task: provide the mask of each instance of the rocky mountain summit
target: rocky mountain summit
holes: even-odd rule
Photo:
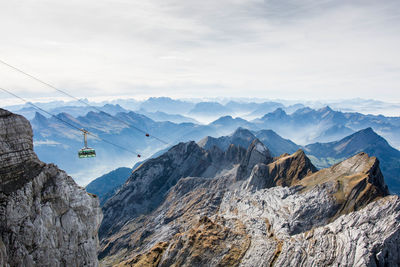
[[[145,162],[135,170],[118,192],[105,203],[104,210],[104,220],[101,227],[101,247],[99,258],[105,266],[326,266],[395,266],[400,264],[400,200],[398,196],[390,196],[379,167],[379,160],[364,153],[360,153],[329,168],[318,171],[302,150],[276,157],[271,156],[269,149],[257,139],[251,141],[246,149],[239,145],[226,145],[226,140],[205,139],[200,145],[193,142],[178,144],[159,157]]]
[[[32,129],[28,121],[21,116],[0,109],[0,174],[1,180],[0,203],[0,266],[98,266],[97,253],[98,240],[97,231],[102,218],[102,214],[97,197],[88,193],[82,188],[76,185],[72,178],[52,164],[45,164],[39,160],[33,150]]]
[[[258,139],[265,145],[266,145],[273,156],[279,156],[285,153],[293,153],[297,151],[300,147],[291,141],[283,138],[271,130],[250,131],[247,129],[240,127],[238,127],[231,135],[218,137],[218,138],[208,136],[200,140],[198,143],[199,146],[206,150],[216,146],[223,150],[225,150],[232,144],[246,148],[250,145],[253,140]]]
[[[392,147],[384,138],[379,135],[371,128],[366,128],[335,142],[323,143],[316,143],[307,145],[303,148],[319,169],[320,168],[325,168],[348,157],[361,152],[364,152],[379,158],[381,163],[380,167],[385,177],[385,180],[392,193],[400,194],[400,151]]]

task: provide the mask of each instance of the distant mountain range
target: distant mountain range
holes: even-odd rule
[[[358,113],[345,113],[332,110],[329,106],[318,110],[308,108],[301,108],[291,114],[287,114],[281,107],[272,112],[265,114],[263,117],[250,121],[239,118],[234,118],[227,116],[221,118],[211,123],[220,134],[227,134],[234,131],[238,127],[242,127],[253,130],[271,129],[280,135],[285,137],[299,144],[303,145],[315,142],[328,142],[343,138],[348,135],[360,130],[371,127],[382,136],[389,140],[393,146],[400,146],[400,117],[390,117],[370,115],[366,115]]]
[[[155,112],[159,111],[170,114],[179,114],[183,115],[187,114],[194,108],[197,103],[202,102],[218,103],[237,114],[230,114],[228,115],[236,116],[240,115],[248,120],[250,116],[244,116],[252,114],[252,117],[260,117],[267,113],[271,112],[278,108],[284,109],[286,113],[291,113],[301,108],[308,107],[315,109],[319,109],[328,105],[334,109],[344,112],[360,112],[366,114],[392,114],[389,116],[395,116],[400,113],[400,104],[396,103],[391,103],[368,99],[342,99],[339,101],[297,101],[277,100],[273,101],[265,99],[255,98],[251,98],[219,99],[210,99],[206,101],[201,99],[174,99],[167,97],[151,97],[144,100],[139,100],[132,98],[126,98],[110,100],[99,102],[91,102],[87,99],[81,99],[82,101],[98,107],[108,104],[119,105],[125,109],[132,111],[137,111],[141,109],[151,112]],[[46,110],[67,106],[82,106],[83,104],[77,101],[53,101],[49,102],[34,102]],[[7,106],[8,110],[17,111],[27,107],[32,107],[28,104],[20,105]]]
[[[133,111],[147,116],[156,121],[169,121],[177,123],[190,122],[197,124],[197,121],[210,122],[222,116],[230,116],[245,120],[243,122],[235,121],[235,125],[225,123],[230,129],[220,130],[220,135],[227,135],[238,127],[243,127],[254,130],[271,129],[283,136],[303,145],[314,142],[329,142],[339,139],[364,128],[371,127],[390,142],[394,146],[400,149],[400,117],[387,117],[380,115],[366,115],[355,112],[346,112],[336,111],[342,102],[345,111],[360,110],[365,111],[368,106],[378,110],[387,108],[393,110],[400,109],[400,105],[370,100],[356,99],[330,103],[337,109],[335,111],[328,106],[321,108],[314,109],[300,103],[291,103],[283,101],[285,104],[276,101],[252,102],[248,100],[234,100],[224,103],[217,101],[202,101],[173,99],[166,97],[153,97],[146,100],[140,101],[132,99],[122,99],[99,103],[90,103],[86,98],[82,101],[95,105],[99,109],[114,115],[121,112]],[[35,103],[46,110],[56,114],[64,112],[74,117],[84,116],[89,112],[94,110],[77,101],[69,102],[56,101],[48,103]],[[31,120],[34,116],[35,109],[28,104],[9,107],[9,110],[25,116]],[[313,106],[321,107],[322,103],[314,102],[307,102]]]
[[[171,114],[188,114],[193,107],[194,109],[195,103],[189,101],[179,100],[172,99],[168,97],[151,97],[145,101],[140,104],[139,108],[150,112],[156,112],[158,111]]]
[[[189,114],[191,114],[195,116],[221,116],[225,115],[232,114],[233,110],[232,110],[217,102],[201,102],[197,104],[190,110]]]
[[[219,137],[228,135],[240,127],[251,130],[258,138],[261,130],[271,130],[276,134],[290,140],[291,144],[287,141],[279,143],[270,142],[268,146],[277,154],[285,152],[291,153],[296,145],[305,145],[317,142],[332,142],[343,138],[357,131],[370,127],[389,142],[393,147],[400,147],[400,117],[391,117],[368,115],[357,113],[345,113],[326,107],[316,110],[300,105],[284,106],[277,102],[250,103],[231,101],[223,105],[216,102],[206,102],[194,103],[189,101],[175,100],[168,98],[151,98],[143,102],[126,100],[120,104],[108,104],[97,107],[116,117],[116,120],[106,114],[91,111],[89,107],[78,106],[72,102],[68,105],[42,104],[54,113],[65,110],[69,112],[60,112],[57,116],[80,128],[84,128],[104,139],[106,139],[142,155],[142,160],[158,151],[171,146],[179,142],[193,140],[198,141],[205,136]],[[98,155],[95,159],[80,160],[74,157],[77,150],[82,147],[82,134],[57,120],[39,113],[32,116],[33,108],[22,107],[21,112],[30,116],[34,132],[35,150],[44,161],[54,162],[77,178],[78,183],[84,184],[96,177],[118,167],[124,166],[131,167],[137,159],[135,155],[89,137],[89,144],[97,149]],[[249,120],[229,115],[223,116],[208,124],[197,123],[191,116],[196,113],[209,114],[230,112],[234,113],[253,114],[258,110],[266,111],[276,109],[253,120]],[[160,142],[153,138],[146,138],[143,133],[134,128],[140,129],[163,140],[168,144]],[[139,110],[142,114],[127,110],[130,106]],[[301,107],[292,113],[284,111],[298,107]],[[336,162],[338,158],[332,159],[324,159],[329,162]],[[119,120],[126,121],[128,125],[120,122]],[[172,110],[176,113],[166,113]]]
[[[303,108],[298,110],[291,114],[287,114],[283,109],[278,109],[271,113],[267,114],[261,118],[251,121],[259,127],[265,129],[271,129],[281,135],[301,144],[305,144],[315,142],[327,142],[342,138],[353,132],[370,127],[389,140],[396,146],[396,144],[400,145],[400,121],[400,117],[389,117],[370,115],[366,115],[358,113],[345,113],[333,110],[329,107],[326,107],[316,110],[309,108]]]
[[[51,106],[47,108],[45,104],[43,109],[53,114],[65,113],[70,115],[74,117],[83,116],[90,112],[99,112],[96,109],[106,112],[112,115],[122,112],[128,112],[128,110],[121,107],[120,105],[106,104],[102,106],[96,106],[95,108],[86,106],[83,106],[80,102],[80,105],[76,105],[72,106],[66,105],[67,106],[62,105],[54,107]],[[16,113],[22,115],[28,119],[31,120],[34,118],[36,113],[39,113],[46,117],[49,117],[49,115],[29,105],[17,110]],[[43,105],[38,105],[41,106]]]
[[[155,121],[169,121],[175,123],[183,123],[187,122],[199,124],[199,122],[192,118],[185,116],[177,114],[170,114],[163,112],[159,111],[153,112],[149,112],[143,109],[141,109],[137,111],[137,113],[142,114],[146,116]]]

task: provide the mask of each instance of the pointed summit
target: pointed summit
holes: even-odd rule
[[[56,115],[56,116],[61,119],[70,120],[75,120],[75,118],[69,114],[65,112],[62,112]]]
[[[273,114],[286,115],[286,112],[281,108],[277,108],[276,110],[271,113]]]
[[[302,150],[299,150],[291,155],[287,154],[284,154],[274,161],[268,164],[257,164],[252,171],[249,179],[244,186],[245,189],[257,190],[277,186],[291,186],[305,177],[317,171],[317,170]]]
[[[329,107],[331,106],[328,105],[324,107],[318,110],[318,111],[322,113],[330,112],[334,111]]]
[[[370,127],[363,129],[355,133],[355,134],[359,133],[357,134],[364,134],[370,136],[380,136]]]
[[[286,112],[281,108],[277,108],[276,110],[271,113],[274,117],[278,117],[281,118],[287,116]]]
[[[236,139],[246,140],[250,143],[249,144],[256,138],[250,131],[241,127],[238,127],[235,132],[231,135],[232,140],[238,140]]]
[[[315,111],[309,107],[302,107],[304,108],[300,108],[296,110],[293,114],[294,115],[300,115],[309,113]]]
[[[295,144],[295,143],[288,139],[285,139],[280,136],[275,132],[272,130],[263,130],[256,132],[255,135],[261,142],[267,146],[273,156],[278,156],[284,153],[291,153],[289,154],[296,152],[299,148],[299,146]]]
[[[48,127],[48,120],[45,116],[38,112],[36,112],[34,117],[31,121],[31,123],[32,125],[37,127],[42,128]]]
[[[284,119],[288,117],[287,113],[281,108],[277,108],[276,110],[272,112],[267,114],[262,117],[262,120],[280,120]]]
[[[236,124],[236,127],[245,126],[249,125],[249,123],[245,120],[239,117],[233,118],[232,116],[228,115],[227,116],[223,116],[209,124],[218,127],[235,127]]]
[[[212,146],[216,146],[220,148],[221,150],[226,151],[231,144],[238,146],[240,146],[246,149],[248,148],[248,147],[251,143],[256,138],[249,130],[239,127],[236,131],[229,136],[224,136],[217,138],[211,137],[209,136],[204,138],[198,142],[198,145],[204,149],[208,150],[212,148]]]
[[[239,180],[244,178],[247,176],[249,176],[253,168],[256,164],[261,163],[267,164],[271,162],[273,159],[267,147],[261,142],[257,139],[255,139],[250,145],[247,150],[245,156],[240,164],[240,165],[237,172],[237,179]]]
[[[35,112],[35,116],[34,116],[33,120],[36,120],[38,122],[42,122],[47,121],[47,118],[39,112]]]
[[[212,123],[212,124],[216,124],[220,123],[229,122],[235,119],[232,116],[228,115],[224,116],[223,116],[219,118],[213,122]]]
[[[348,144],[351,144],[357,141],[357,144],[364,144],[362,145],[366,147],[369,146],[375,146],[379,145],[384,146],[389,146],[389,145],[385,139],[379,135],[370,127],[367,128],[363,129],[345,138],[347,142],[347,140],[351,140],[352,141]]]
[[[333,157],[346,157],[354,155],[360,152],[365,152],[374,154],[372,150],[383,151],[389,151],[393,150],[384,138],[375,133],[371,127],[361,130],[338,141],[327,143],[317,143],[308,145],[305,147],[308,152],[313,155],[319,157],[326,155],[329,150],[329,156]]]

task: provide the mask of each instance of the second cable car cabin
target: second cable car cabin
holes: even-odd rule
[[[79,158],[87,158],[96,157],[96,154],[95,149],[88,147],[87,142],[87,134],[89,134],[89,132],[83,129],[80,130],[83,132],[84,138],[84,147],[78,151],[78,154]]]

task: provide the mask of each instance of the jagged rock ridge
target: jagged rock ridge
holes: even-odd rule
[[[52,164],[45,164],[39,160],[33,150],[32,131],[30,124],[25,118],[0,109],[0,173],[1,177],[0,208],[0,266],[98,266],[97,253],[98,240],[97,232],[102,216],[97,197],[89,194],[82,188],[76,185],[72,178]]]
[[[160,205],[164,199],[166,194],[181,178],[188,177],[214,177],[221,167],[223,169],[238,163],[246,152],[246,150],[240,147],[231,145],[225,152],[215,146],[210,150],[205,150],[200,147],[194,142],[180,143],[158,158],[151,159],[137,168],[116,195],[109,199],[103,207],[104,215],[105,215],[99,233],[101,237],[117,231],[129,220],[141,214],[148,213]]]
[[[290,266],[296,265],[313,266],[379,266],[400,264],[398,241],[400,237],[400,199],[396,196],[388,196],[388,191],[379,168],[379,161],[363,152],[330,168],[317,171],[301,149],[292,155],[286,154],[274,158],[260,141],[255,138],[245,152],[240,146],[230,145],[228,150],[241,152],[231,153],[232,164],[227,164],[227,153],[214,146],[206,150],[193,143],[181,143],[160,157],[145,163],[133,173],[121,190],[106,203],[105,215],[107,224],[103,224],[100,258],[105,267],[115,264],[131,266]],[[151,194],[158,196],[157,202],[152,197],[152,206],[146,202]],[[129,210],[144,203],[147,210]],[[153,181],[157,181],[157,190],[148,191]],[[121,221],[121,215],[124,221],[116,228],[108,227]]]

